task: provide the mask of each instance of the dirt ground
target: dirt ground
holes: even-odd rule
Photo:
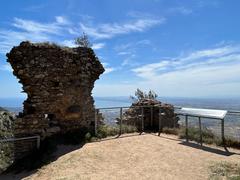
[[[217,148],[214,146],[207,146],[201,147],[195,143],[186,143],[180,140],[175,136],[165,135],[158,136],[154,134],[146,134],[140,135],[133,134],[129,135],[126,135],[120,138],[111,138],[98,142],[88,143],[76,150],[74,150],[61,156],[55,161],[34,172],[14,175],[5,175],[2,179],[34,179],[41,180],[86,179],[99,179],[103,180],[114,179],[129,179],[133,180],[138,179],[177,179],[181,180],[194,179],[208,179],[209,175],[209,166],[217,162],[225,161],[230,162],[240,162],[240,151],[231,149],[227,152],[222,148]],[[60,151],[66,151],[69,147],[60,146],[56,155],[65,154]]]

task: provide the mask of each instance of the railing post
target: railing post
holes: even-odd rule
[[[94,130],[95,136],[97,136],[97,132],[98,124],[97,125],[98,121],[98,115],[99,109],[95,109],[95,125]]]
[[[151,129],[153,126],[153,106],[151,106]]]
[[[40,147],[40,136],[37,136],[37,149],[41,148]]]
[[[188,142],[188,115],[186,115],[185,118],[186,129],[185,133],[186,137],[186,141]]]
[[[120,111],[120,123],[119,136],[122,134],[122,120],[123,112],[123,108],[121,106]]]
[[[201,121],[201,117],[199,117],[199,126],[200,140],[201,147],[203,142],[202,141],[202,130]]]
[[[224,128],[224,119],[222,119],[221,122],[222,122],[221,125],[221,129],[222,133],[221,131],[222,139],[222,143],[225,148],[225,141]]]
[[[139,134],[142,134],[144,130],[144,110],[142,106],[141,109],[141,133]]]
[[[159,106],[159,130],[158,135],[159,137],[162,131],[162,121],[161,112],[161,108]]]

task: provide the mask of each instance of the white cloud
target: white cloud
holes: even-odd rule
[[[61,44],[68,47],[77,47],[77,46],[74,41],[75,40],[64,40]]]
[[[125,57],[124,58],[121,65],[123,66],[127,66],[127,65],[131,66],[135,66],[138,65],[137,58],[137,52],[140,48],[148,46],[152,46],[152,45],[151,41],[147,39],[142,39],[144,40],[141,40],[134,42],[122,44],[115,46],[114,49],[117,53],[119,55],[123,57]]]
[[[110,67],[109,68],[109,63],[104,62],[106,63],[104,63],[103,61],[102,65],[103,65],[105,70],[104,73],[105,74],[111,73],[112,72],[116,70],[116,68]]]
[[[12,25],[17,28],[25,31],[28,32],[33,33],[31,32],[38,33],[44,33],[59,34],[61,29],[59,25],[60,23],[56,22],[50,23],[40,23],[35,21],[22,19],[18,18],[14,18],[14,23]]]
[[[183,70],[198,67],[196,68],[207,66],[207,67],[212,66],[223,65],[221,64],[227,65],[238,62],[240,61],[240,51],[239,46],[224,46],[224,47],[202,50],[193,52],[188,55],[180,57],[169,59],[161,60],[157,63],[147,64],[141,67],[138,67],[131,70],[136,73],[139,77],[144,77],[142,78],[150,79],[157,75],[167,73],[172,71]]]
[[[70,23],[68,19],[66,17],[62,16],[56,16],[55,19],[56,17],[56,22],[60,24],[64,24],[62,25],[66,24],[69,24]]]
[[[121,51],[116,54],[121,55],[128,55],[132,53],[128,51],[127,51]]]
[[[64,41],[60,43],[63,45],[69,47],[77,47],[77,46],[74,41],[75,40],[64,40]],[[91,48],[95,50],[97,50],[103,48],[105,45],[105,43],[94,43]]]
[[[155,76],[157,71],[164,70],[165,70],[170,63],[170,61],[167,61],[165,60],[158,63],[154,63],[145,65],[144,66],[132,69],[132,71],[136,73],[139,77],[145,78],[149,78],[149,79],[154,77]]]
[[[10,25],[16,29],[14,30],[10,30],[13,28],[4,29],[0,29],[0,53],[5,53],[9,51],[13,46],[18,44],[22,41],[24,41],[29,40],[33,42],[46,41],[51,41],[55,40],[56,37],[62,36],[67,29],[68,28],[67,21],[64,17],[60,16],[56,16],[56,21],[54,21],[50,23],[41,23],[36,21],[23,19],[19,18],[14,18],[13,23]]]
[[[202,50],[194,52],[187,56],[188,57],[183,58],[183,60],[193,60],[201,58],[218,57],[219,57],[233,53],[238,52],[239,52],[239,50],[240,46],[227,45],[227,46],[217,48],[213,49]]]
[[[115,71],[115,68],[107,67],[106,66],[104,74],[107,74],[112,72]]]
[[[148,87],[157,91],[159,91],[162,96],[189,96],[193,97],[206,96],[239,96],[240,86],[240,49],[238,49],[238,46],[226,46],[219,48],[202,50],[191,53],[189,55],[179,58],[175,58],[164,60],[159,61],[158,63],[154,63],[148,64],[132,69],[133,72],[143,80],[136,84],[141,88]]]
[[[129,54],[129,56],[123,60],[122,64],[120,65],[122,66],[126,66],[127,65],[131,66],[135,66],[139,64],[135,61],[134,62],[134,58],[137,56],[134,54]]]
[[[122,23],[102,24],[96,25],[94,26],[86,25],[82,23],[80,23],[80,28],[81,26],[82,31],[87,32],[89,36],[91,36],[97,39],[104,39],[111,38],[117,35],[130,33],[133,32],[142,32],[154,26],[164,23],[165,19],[163,18],[153,19],[155,18],[142,18],[144,19],[139,19],[131,21],[132,22]]]
[[[103,48],[105,45],[105,43],[95,43],[92,45],[92,49],[97,50]]]
[[[3,64],[5,65],[0,66],[0,70],[5,71],[12,72],[13,71],[12,67],[8,64]]]
[[[16,45],[22,41],[29,40],[30,40],[34,42],[42,41],[46,41],[50,40],[50,38],[47,34],[43,33],[35,32],[28,33],[30,32],[20,31],[4,30],[0,30],[0,53],[6,54],[14,45]]]

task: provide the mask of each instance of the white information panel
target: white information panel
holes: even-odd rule
[[[182,108],[178,110],[177,109],[177,113],[184,115],[195,116],[197,116],[209,118],[224,119],[225,115],[226,117],[227,112],[226,110],[222,110],[206,109],[190,108]]]

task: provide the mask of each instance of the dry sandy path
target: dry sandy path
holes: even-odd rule
[[[187,145],[174,136],[164,135],[159,136],[148,134],[142,135],[107,140],[86,144],[81,148],[61,156],[55,161],[43,167],[33,174],[24,177],[26,179],[49,180],[62,179],[100,179],[104,180],[113,179],[132,179],[130,180],[139,179],[177,179],[181,180],[194,179],[208,179],[209,173],[209,166],[215,162],[225,161],[232,162],[240,162],[240,151],[229,149],[230,152],[233,152],[237,154],[233,154],[223,153],[225,152],[223,148],[217,148],[212,145],[200,150],[198,145],[189,144]]]

